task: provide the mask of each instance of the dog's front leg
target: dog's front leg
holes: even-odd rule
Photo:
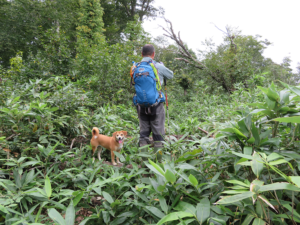
[[[101,157],[102,147],[100,147],[100,150],[98,152],[98,157],[99,161],[101,161]]]
[[[92,146],[92,149],[93,153],[92,154],[93,158],[93,162],[94,164],[95,159],[94,155],[97,148],[97,146]]]
[[[115,156],[114,151],[111,151],[111,160],[113,165],[117,165],[117,163],[115,163]]]
[[[117,158],[117,163],[119,164],[123,164],[119,161],[119,157],[115,157]],[[119,151],[118,150],[118,152],[119,152]]]

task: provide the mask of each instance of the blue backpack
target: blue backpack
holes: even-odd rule
[[[159,103],[161,102],[165,102],[165,97],[161,90],[161,86],[158,74],[158,72],[155,66],[152,61],[147,61],[149,62],[140,62],[133,66],[132,73],[133,82],[135,89],[136,93],[133,98],[133,101],[134,105],[138,105],[142,107],[150,107],[155,106]]]

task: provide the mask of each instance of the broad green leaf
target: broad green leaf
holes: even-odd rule
[[[264,225],[267,223],[262,220],[263,219],[258,218],[254,218],[256,219],[254,220],[252,225]]]
[[[274,110],[274,109],[276,105],[276,101],[271,100],[265,93],[265,100],[269,109],[270,110]]]
[[[185,170],[185,169],[189,170],[193,170],[197,171],[197,168],[187,163],[182,163],[184,164],[181,164],[175,167],[177,168]],[[193,158],[195,158],[194,154],[192,157]]]
[[[75,223],[74,224],[75,220],[75,210],[72,199],[70,203],[70,204],[67,209],[66,212],[65,219],[66,225],[74,225]]]
[[[59,110],[59,107],[53,107],[48,110],[51,112],[53,112]]]
[[[297,87],[290,86],[287,84],[283,82],[279,81],[282,85],[290,90],[297,95],[300,96],[300,89]]]
[[[243,222],[242,225],[249,225],[250,224],[254,217],[250,214],[249,213]]]
[[[9,214],[9,213],[6,208],[2,205],[0,203],[0,211],[4,212],[5,214]]]
[[[45,183],[45,191],[48,198],[50,198],[52,193],[51,183],[49,178],[50,177],[46,176]]]
[[[167,215],[168,212],[168,206],[165,199],[162,195],[158,195],[159,202],[162,209]]]
[[[226,181],[226,182],[234,184],[236,184],[249,188],[249,185],[246,184],[240,181],[236,180],[230,180]]]
[[[193,222],[194,221],[196,220],[194,219],[189,219],[183,220],[179,219],[182,221],[178,224],[176,225],[187,225]]]
[[[194,158],[198,155],[200,155],[203,150],[201,149],[196,149],[190,152],[187,152],[180,156],[175,162],[177,163],[182,161],[186,161]],[[189,165],[188,167],[189,164],[183,164],[182,169],[189,169]],[[179,165],[178,168],[181,168],[181,165]],[[185,167],[187,168],[184,168]]]
[[[289,100],[290,92],[286,90],[283,90],[279,92],[280,100],[280,104],[284,105],[282,104],[288,104],[289,102]]]
[[[271,191],[278,190],[283,190],[298,191],[299,193],[300,189],[300,188],[297,187],[291,184],[287,183],[272,183],[274,184],[265,185],[260,187],[259,192]]]
[[[283,206],[291,212],[293,212],[293,214],[299,218],[300,218],[300,214],[298,214],[298,212],[293,208],[292,208],[290,204],[283,204]]]
[[[17,168],[15,168],[13,172],[14,177],[16,186],[19,188],[21,188],[22,184],[21,186],[21,180],[20,175]]]
[[[125,162],[126,160],[122,154],[116,151],[114,151],[115,155],[119,158],[121,162]]]
[[[249,134],[249,131],[246,125],[245,120],[246,119],[241,119],[243,120],[238,121],[239,130],[246,136],[250,135]]]
[[[282,107],[277,111],[284,114],[288,112],[290,109],[289,107],[285,106],[283,107]]]
[[[192,184],[192,185],[196,187],[198,184],[198,182],[196,178],[191,174],[190,173],[189,179]]]
[[[290,219],[290,217],[289,217],[285,214],[277,214],[276,217],[288,219]],[[298,217],[293,217],[294,221],[298,223],[299,224],[300,224],[300,220],[298,219],[296,218]]]
[[[272,132],[272,129],[268,129],[267,131],[263,132],[262,131],[260,135],[259,135],[261,140],[262,140],[269,137]]]
[[[267,94],[268,98],[269,98],[274,101],[277,101],[278,102],[280,98],[279,94],[274,90],[271,88],[269,88]]]
[[[213,182],[217,181],[222,172],[217,172],[211,180]]]
[[[114,201],[110,194],[104,191],[102,191],[103,196],[110,204],[114,202]]]
[[[276,145],[274,146],[279,146],[279,145],[281,141],[282,140],[278,137],[279,138],[271,138],[261,143],[260,142],[260,146],[271,145],[269,146]]]
[[[248,159],[253,160],[253,157],[249,155],[244,154],[235,152],[233,151],[231,151],[231,153],[240,157]]]
[[[196,213],[196,208],[191,204],[183,201],[179,201],[179,203],[173,208],[178,211],[182,211],[194,214]]]
[[[35,222],[37,222],[40,217],[40,215],[44,206],[47,204],[48,204],[48,202],[44,202],[40,204],[40,207],[37,213],[35,218]]]
[[[7,162],[3,165],[12,166],[17,166],[17,164],[12,162]]]
[[[241,164],[239,163],[249,162],[249,164],[250,166],[250,161],[249,161],[245,158],[240,158],[242,159],[237,160],[237,157],[235,160],[235,164]]]
[[[124,221],[128,218],[124,217],[119,217],[115,218],[111,223],[108,224],[111,225],[117,225],[124,224]]]
[[[157,208],[152,206],[146,206],[145,208],[155,215],[156,216],[160,218],[162,218],[166,215]]]
[[[265,111],[267,109],[256,109],[252,111],[251,110],[251,114],[254,114]]]
[[[251,166],[251,162],[249,161],[243,161],[245,162],[240,162],[237,164],[247,166]]]
[[[174,183],[176,181],[176,177],[172,172],[167,169],[166,173],[165,171],[165,176],[166,180],[172,183]]]
[[[240,194],[228,197],[226,197],[222,199],[215,203],[216,204],[228,204],[240,201],[244,199],[252,197],[255,193],[250,191]]]
[[[165,176],[165,173],[161,167],[152,161],[153,160],[148,159],[151,165],[164,176]]]
[[[78,204],[83,196],[84,192],[82,190],[78,195],[77,194],[73,200],[74,207]]]
[[[179,218],[192,217],[193,217],[193,214],[185,212],[174,212],[172,213],[171,213],[162,218],[160,221],[158,221],[157,225],[161,225],[165,223],[170,221],[179,220]]]
[[[259,176],[263,169],[263,165],[264,165],[262,162],[262,160],[258,153],[256,152],[254,152],[253,156],[253,160],[251,162],[251,167],[253,172],[257,177],[258,179],[259,177]]]
[[[242,132],[235,128],[226,128],[221,131],[226,132],[228,132],[237,134],[237,135],[246,139],[247,138]]]
[[[252,123],[251,131],[253,136],[255,139],[255,145],[258,146],[259,146],[260,142],[260,137],[258,131],[258,130],[255,125],[256,124]]]
[[[285,117],[273,119],[275,121],[283,122],[288,123],[300,123],[300,116],[296,116],[292,117]]]
[[[158,191],[161,192],[165,190],[165,186],[161,185],[160,184],[157,188]]]
[[[236,185],[234,186],[230,186],[227,188],[235,189],[240,190],[238,189],[243,189],[247,190],[249,189],[243,186]]]
[[[268,88],[263,87],[259,86],[256,87],[259,88],[263,93],[267,94],[268,92]]]
[[[226,221],[222,219],[214,217],[212,217],[211,220],[216,221],[218,223],[223,224],[221,225],[226,225]]]
[[[149,201],[147,197],[145,197],[147,196],[142,193],[136,190],[135,188],[131,187],[131,190],[139,197],[146,202],[148,202]]]
[[[53,208],[52,207],[49,211],[48,209],[48,214],[51,219],[60,225],[66,225],[65,221],[61,215],[62,214],[59,214],[57,210]]]
[[[283,158],[284,157],[276,153],[270,153],[272,154],[268,155],[267,160],[269,162],[279,158]]]
[[[285,163],[289,163],[285,160],[283,159],[279,159],[274,161],[269,162],[270,165],[276,165]]]
[[[289,176],[289,177],[293,183],[297,185],[299,188],[300,186],[300,176]]]
[[[24,161],[27,157],[20,157],[17,162],[20,163]]]
[[[18,97],[14,98],[14,100],[10,103],[11,105],[18,101],[20,98],[20,96],[16,96]]]
[[[273,205],[269,202],[265,196],[261,195],[259,195],[258,198],[259,198],[263,201],[275,211],[278,213],[278,212]]]
[[[23,168],[30,165],[35,165],[41,162],[39,161],[29,161],[27,162],[26,162],[22,164],[21,165],[22,169]]]
[[[235,173],[237,173],[241,167],[241,165],[238,165],[238,162],[241,162],[239,161],[243,162],[248,160],[244,158],[242,158],[239,160],[236,156],[234,162],[234,167]]]
[[[110,221],[110,216],[109,212],[105,211],[102,211],[103,221],[104,219],[105,224],[108,224]]]
[[[249,189],[244,189],[246,190],[234,190],[224,191],[221,193],[232,194],[237,194],[244,193],[249,191]]]
[[[200,223],[201,224],[202,224],[209,218],[210,214],[210,202],[208,198],[205,198],[201,200],[199,204],[198,202],[196,209],[198,211],[196,212],[197,218]]]
[[[252,147],[244,147],[244,154],[247,155],[252,155]]]

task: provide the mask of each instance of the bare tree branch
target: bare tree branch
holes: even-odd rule
[[[175,41],[178,46],[180,47],[179,51],[181,55],[188,59],[193,61],[193,63],[192,63],[189,61],[189,65],[195,63],[199,65],[195,66],[196,67],[202,70],[207,68],[206,67],[206,66],[192,56],[188,50],[185,46],[180,36],[180,32],[178,32],[178,36],[175,34],[172,23],[168,20],[165,18],[164,18],[167,24],[169,24],[169,26],[168,30],[165,28],[161,26],[161,28],[168,34],[163,34],[166,36],[170,38]],[[189,60],[187,60],[182,60],[186,62]]]
[[[201,70],[206,70],[207,72],[213,80],[222,85],[222,86],[226,91],[230,92],[230,88],[228,87],[224,78],[221,74],[218,74],[209,70],[204,64],[197,59],[193,57],[184,44],[180,36],[180,32],[178,32],[178,37],[175,33],[171,21],[170,21],[163,17],[166,22],[168,26],[168,28],[163,28],[165,27],[160,26],[166,33],[163,35],[175,41],[177,45],[178,47],[179,45],[179,54],[183,57],[181,58],[176,58],[176,60],[184,61],[184,62],[193,66]],[[233,41],[234,35],[231,40],[233,44],[234,43]],[[225,33],[225,32],[221,30],[221,31]]]

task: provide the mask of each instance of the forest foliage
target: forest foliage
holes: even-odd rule
[[[17,224],[145,224],[295,224],[300,223],[300,205],[299,198],[300,184],[299,167],[300,104],[299,69],[295,73],[291,68],[291,59],[285,56],[279,65],[263,55],[271,42],[258,35],[249,35],[236,28],[227,27],[219,34],[224,36],[223,42],[217,46],[212,40],[202,40],[197,51],[191,50],[175,31],[177,26],[168,21],[165,26],[164,36],[154,37],[144,31],[143,20],[152,19],[164,14],[164,9],[156,7],[153,0],[47,0],[43,1],[23,0],[0,0],[0,203],[0,224],[10,225]],[[163,151],[156,153],[149,145],[147,154],[138,147],[139,127],[136,111],[132,103],[133,88],[130,84],[129,70],[133,62],[141,60],[141,47],[147,43],[154,44],[156,51],[156,60],[162,62],[174,72],[174,78],[167,85],[170,121]],[[90,146],[91,130],[96,125],[102,134],[110,135],[117,130],[126,130],[130,133],[121,152],[117,155],[125,166],[113,167],[97,160],[93,165]],[[157,154],[163,154],[163,162],[157,162]],[[104,151],[104,158],[109,161],[109,154]]]

